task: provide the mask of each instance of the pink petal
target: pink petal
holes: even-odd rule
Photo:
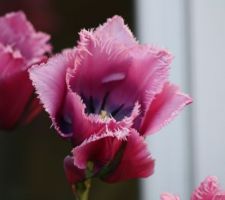
[[[164,84],[168,77],[168,73],[170,62],[171,64],[172,56],[167,51],[163,49],[159,49],[143,45],[137,45],[126,50],[127,54],[131,61],[130,61],[126,75],[126,79],[121,83],[119,87],[115,88],[114,89],[110,99],[111,103],[118,101],[119,102],[125,104],[132,102],[139,101],[145,110],[145,104],[149,104],[153,99],[155,95],[161,91]],[[146,97],[146,90],[149,94],[147,99]]]
[[[127,127],[132,128],[130,127],[135,127],[137,122],[138,124],[139,122],[139,117],[141,110],[140,111],[141,105],[138,103],[140,102],[136,102],[134,105],[134,106],[129,117],[124,117],[122,121],[123,122],[125,123]]]
[[[149,176],[153,174],[154,166],[154,161],[151,156],[147,149],[147,145],[145,142],[143,137],[138,134],[135,130],[131,130],[130,134],[127,139],[127,143],[120,162],[118,166],[114,172],[104,179],[108,182],[113,182],[122,181],[134,178],[144,178]]]
[[[124,24],[124,21],[122,17],[118,16],[115,16],[107,20],[107,22],[97,28],[94,33],[97,38],[99,38],[104,41],[111,40],[113,40],[118,43],[122,43],[122,44],[127,46],[132,45],[137,43],[132,33],[128,27]]]
[[[181,93],[178,88],[178,87],[169,83],[166,83],[163,89],[160,94],[158,94],[150,105],[144,117],[143,123],[142,124],[141,131],[142,135],[147,135],[152,134],[156,132],[172,120],[184,107],[186,105],[192,102],[191,98],[186,95]]]
[[[181,199],[177,196],[169,193],[163,193],[162,195],[161,193],[160,199],[163,200],[179,200]]]
[[[218,192],[214,197],[212,200],[225,200],[225,192]]]
[[[72,184],[76,184],[78,182],[82,181],[85,177],[85,170],[82,170],[78,168],[74,165],[74,161],[72,156],[67,156],[64,160],[64,168],[65,174],[69,183]]]
[[[218,181],[216,177],[210,176],[209,176],[202,182],[198,188],[196,188],[192,195],[191,200],[211,200],[215,199],[213,197],[220,191]]]
[[[24,71],[24,61],[21,57],[17,57],[11,52],[0,48],[0,71],[1,69],[0,78],[0,114],[1,112],[0,119],[0,128],[8,129],[14,127],[24,112],[26,106],[30,99],[31,95],[33,91],[33,88],[29,79],[27,71]],[[16,98],[16,103],[15,101]]]
[[[90,96],[98,98],[97,100],[101,101],[104,97],[106,93],[116,86],[121,85],[121,81],[123,81],[130,65],[130,58],[125,55],[122,51],[124,51],[124,48],[117,46],[119,48],[111,48],[111,42],[107,41],[100,41],[96,38],[94,33],[86,31],[82,31],[80,34],[80,41],[77,50],[77,54],[75,63],[75,67],[70,80],[70,85],[74,92],[90,97]]]
[[[74,57],[75,51],[73,50],[68,51],[68,52],[54,56],[54,57],[50,58],[46,64],[43,64],[32,67],[29,71],[30,75],[30,79],[31,79],[38,95],[45,109],[53,120],[54,122],[57,115],[60,110],[63,103],[64,103],[64,99],[66,95],[66,74],[67,68],[72,67],[74,62]]]
[[[6,79],[10,76],[11,76],[15,73],[17,73],[21,71],[25,71],[25,65],[26,65],[24,60],[21,55],[19,55],[15,52],[9,47],[7,47],[3,46],[0,42],[0,61],[1,59],[0,67],[0,71],[1,71],[0,75],[0,79]]]
[[[33,88],[29,79],[28,74],[26,71],[22,71],[22,72],[15,74],[9,78],[0,80],[0,114],[1,112],[0,119],[0,127],[6,129],[11,128],[16,124],[23,113],[24,110],[30,98],[33,91]],[[16,98],[16,103],[15,101]]]
[[[62,105],[55,118],[55,122],[57,130],[60,132],[61,136],[66,137],[73,137],[73,144],[76,145],[80,144],[85,138],[89,137],[92,132],[93,128],[93,124],[90,122],[89,118],[85,115],[84,110],[85,110],[85,106],[82,102],[81,98],[76,94],[71,92],[68,92]],[[96,123],[94,127],[96,131],[97,129],[98,124]]]
[[[30,64],[32,63],[39,62],[42,57],[46,52],[50,52],[51,50],[51,46],[47,43],[50,37],[46,33],[36,32],[32,25],[29,21],[27,21],[26,17],[23,12],[13,12],[1,17],[0,18],[0,39],[1,43],[5,45],[5,46],[10,45],[16,50],[20,51],[21,53],[27,60]]]
[[[99,170],[100,169],[111,162],[113,160],[121,145],[123,140],[125,139],[129,132],[126,128],[121,129],[111,130],[108,128],[105,129],[103,126],[102,134],[94,135],[84,141],[81,145],[74,148],[73,150],[74,162],[75,166],[76,166],[81,169],[85,169],[87,165],[88,161],[90,161],[94,163],[95,170]]]

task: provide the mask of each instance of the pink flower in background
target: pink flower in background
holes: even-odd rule
[[[198,188],[196,188],[191,197],[191,200],[225,200],[225,190],[222,190],[219,185],[217,177],[211,176],[209,176],[202,182]]]
[[[179,91],[178,87],[168,82],[168,72],[172,57],[166,50],[157,48],[147,45],[140,45],[135,39],[121,17],[115,16],[96,29],[88,31],[84,30],[80,31],[80,40],[76,48],[67,50],[49,59],[47,63],[33,67],[30,71],[30,77],[45,108],[49,114],[55,128],[61,137],[68,139],[73,145],[72,155],[65,158],[64,166],[67,177],[71,184],[76,183],[90,177],[99,177],[106,181],[111,182],[126,180],[131,178],[146,177],[153,173],[154,163],[143,138],[156,132],[174,118],[185,105],[191,103],[191,98]]]
[[[222,190],[219,185],[218,182],[217,178],[213,176],[209,176],[201,183],[199,187],[196,188],[191,197],[191,200],[225,200],[225,190]],[[161,200],[180,200],[180,198],[171,194],[167,193],[165,193],[161,195]]]
[[[8,129],[12,128],[23,120],[24,121],[28,121],[37,114],[39,107],[38,100],[34,98],[33,93],[34,89],[29,78],[27,70],[34,64],[39,63],[45,59],[44,54],[50,52],[51,46],[47,43],[49,39],[48,35],[40,32],[36,32],[31,24],[27,20],[25,16],[22,12],[17,12],[13,13],[10,13],[0,18],[0,129]]]
[[[179,200],[181,199],[177,196],[172,194],[166,193],[164,193],[162,194],[160,199],[163,200]]]

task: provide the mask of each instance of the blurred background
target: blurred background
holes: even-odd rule
[[[148,43],[169,49],[175,57],[171,69],[170,80],[180,86],[182,90],[190,94],[194,100],[193,105],[188,108],[166,128],[149,138],[148,143],[153,156],[156,160],[156,166],[154,175],[147,179],[139,181],[134,180],[113,185],[105,184],[98,180],[92,190],[91,199],[115,199],[143,200],[158,199],[161,192],[169,192],[180,194],[183,199],[189,199],[191,191],[208,175],[215,175],[219,177],[221,184],[225,187],[225,72],[225,0],[219,0],[125,0],[121,1],[117,0],[109,1],[97,0],[93,1],[81,0],[70,0],[66,1],[56,0],[0,0],[0,16],[10,11],[23,10],[37,29],[47,32],[52,35],[52,43],[54,47],[54,52],[58,52],[64,48],[75,46],[80,29],[95,27],[104,22],[107,18],[117,14],[122,16],[141,43]],[[65,199],[74,199],[69,186],[64,176],[63,165],[63,159],[70,150],[70,146],[59,138],[51,127],[47,114],[43,113],[27,127],[23,127],[11,133],[0,133],[0,199],[8,200]]]

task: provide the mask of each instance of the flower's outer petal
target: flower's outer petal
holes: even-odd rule
[[[72,156],[67,156],[66,158],[65,156],[64,163],[64,168],[65,174],[69,183],[72,185],[72,184],[76,184],[78,182],[82,181],[85,177],[85,170],[80,169],[75,166],[74,164],[74,160]]]
[[[1,69],[0,78],[0,114],[1,112],[0,119],[0,128],[8,129],[14,127],[23,113],[26,106],[30,99],[30,97],[33,91],[33,88],[29,79],[28,72],[23,69],[25,64],[23,59],[14,52],[9,51],[1,46],[0,51],[0,71]]]
[[[103,167],[111,162],[114,158],[120,147],[122,143],[126,138],[129,133],[129,131],[127,128],[115,129],[115,127],[106,127],[108,128],[103,127],[102,134],[98,134],[98,135],[95,134],[88,138],[80,145],[74,148],[72,152],[73,152],[74,160],[74,165],[81,169],[85,169],[89,161],[93,163],[95,172],[97,172]]]
[[[160,199],[163,200],[179,200],[181,199],[177,196],[169,193],[163,193],[162,195],[161,193]]]
[[[4,80],[0,80],[0,114],[1,112],[0,119],[0,127],[5,129],[12,128],[15,126],[18,121],[18,120],[22,115],[24,111],[26,106],[29,102],[31,96],[33,92],[33,88],[31,83],[29,79],[28,73],[26,71],[22,71],[22,72],[17,73],[12,76],[10,76],[10,78]]]
[[[65,100],[67,86],[66,85],[66,74],[67,68],[72,67],[74,63],[74,58],[75,50],[71,48],[70,52],[69,50],[65,53],[60,54],[53,57],[48,60],[47,63],[39,65],[33,66],[30,70],[29,68],[30,78],[32,81],[38,95],[45,109],[49,114],[54,123],[57,116],[57,115],[62,108],[61,107]]]
[[[117,43],[121,43],[126,46],[137,44],[137,42],[134,37],[132,33],[128,27],[124,24],[124,21],[122,17],[118,16],[115,16],[107,20],[107,22],[97,28],[94,33],[95,35],[95,37],[101,38],[101,40],[106,41],[109,39],[113,40]]]
[[[123,153],[122,157],[118,166],[109,176],[105,178],[105,181],[110,182],[115,182],[122,181],[135,178],[144,178],[149,176],[153,174],[154,168],[154,161],[151,156],[147,149],[147,145],[145,142],[143,137],[139,135],[140,134],[133,129],[132,129],[127,139],[127,143]]]
[[[27,21],[26,17],[23,12],[13,12],[1,17],[0,18],[0,40],[3,45],[8,46],[6,45],[11,45],[13,49],[20,51],[23,56],[25,57],[29,64],[39,62],[42,57],[44,53],[52,51],[51,50],[51,46],[46,42],[48,42],[50,38],[47,34],[40,32],[36,32],[34,28],[31,23]]]
[[[25,61],[19,52],[15,52],[11,47],[6,47],[2,44],[0,42],[0,61],[1,59],[0,68],[0,79],[6,79],[10,76],[11,76],[15,73],[17,73],[21,71],[25,71],[25,67],[26,65]]]
[[[160,94],[156,95],[155,98],[148,109],[144,117],[143,122],[141,127],[141,131],[140,131],[142,135],[148,135],[156,132],[161,128],[168,123],[182,110],[184,106],[192,102],[192,99],[188,96],[180,92],[178,87],[169,83],[166,83],[163,89]]]
[[[220,190],[217,178],[213,176],[209,176],[202,182],[198,188],[196,188],[191,197],[191,200],[213,200],[213,198]]]

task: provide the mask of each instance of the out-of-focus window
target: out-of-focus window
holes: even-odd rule
[[[172,123],[158,134],[149,139],[149,144],[156,161],[155,174],[150,178],[142,182],[143,200],[152,199],[159,199],[160,192],[170,192],[181,195],[182,199],[189,199],[191,192],[207,175],[215,175],[225,184],[225,175],[224,171],[225,165],[225,80],[224,76],[225,72],[224,56],[225,54],[225,1],[221,0],[173,0],[169,1],[163,0],[136,0],[136,22],[138,29],[138,37],[142,42],[151,43],[168,48],[174,54],[174,61],[171,68],[171,80],[181,86],[184,91],[191,92],[194,101],[192,106],[183,113]]]

